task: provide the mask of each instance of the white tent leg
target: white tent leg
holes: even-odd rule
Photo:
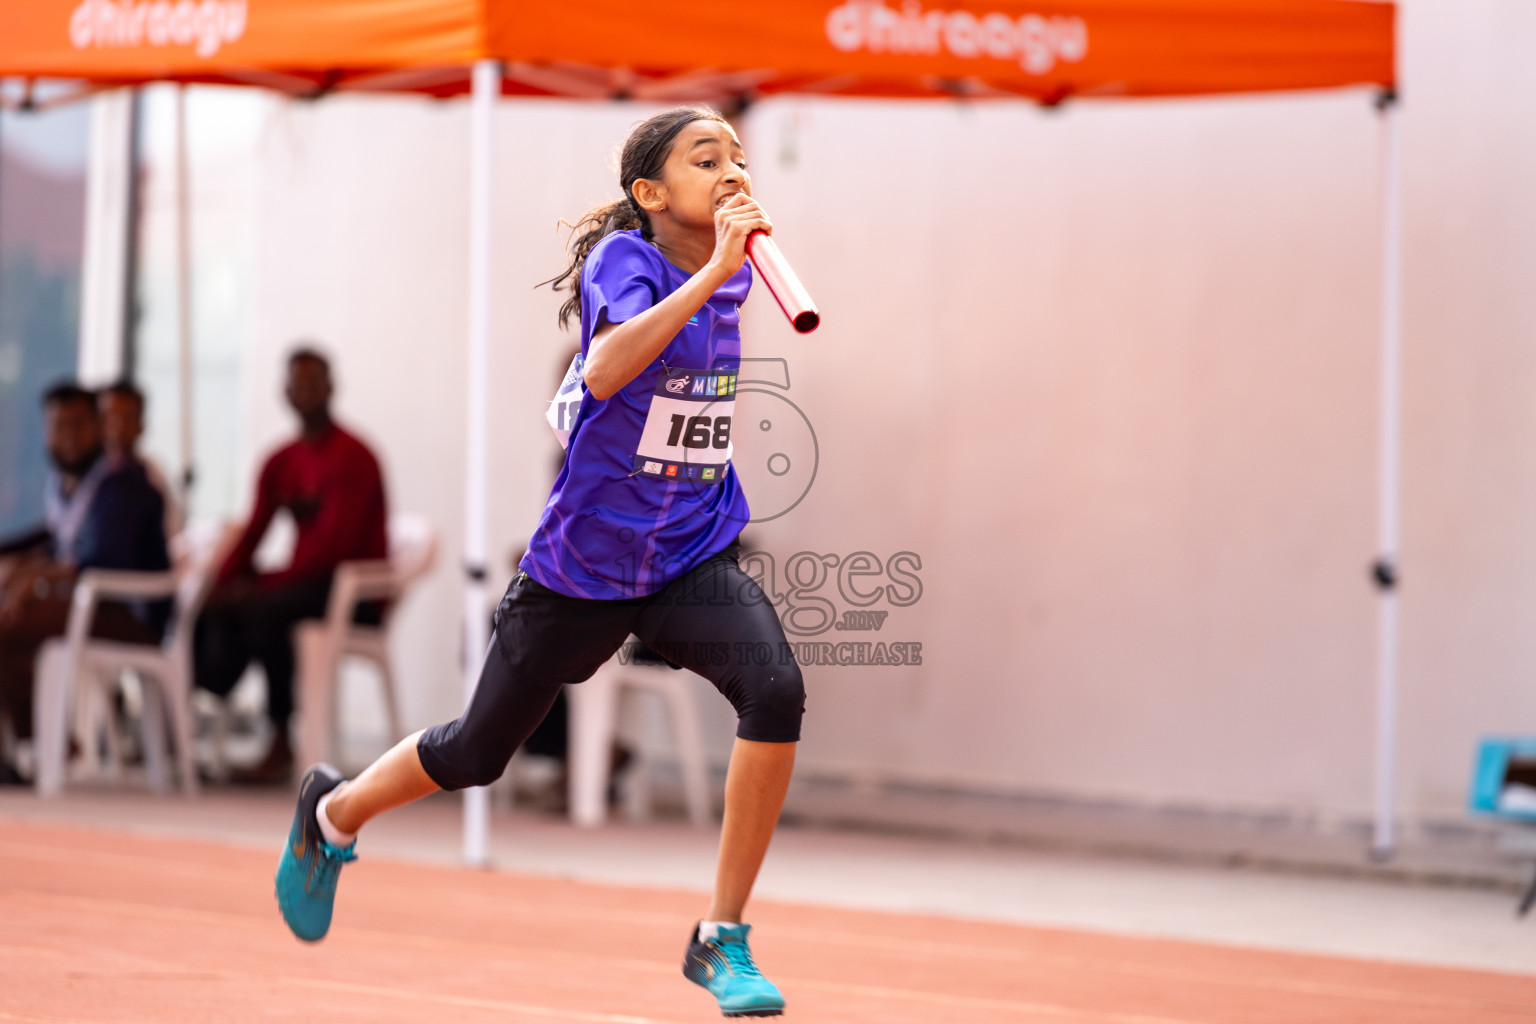
[[[489,641],[488,608],[486,597],[489,364],[490,328],[490,278],[493,153],[493,117],[501,81],[501,67],[495,60],[480,60],[474,65],[471,122],[471,169],[469,221],[469,332],[467,386],[465,532],[465,685],[466,703],[473,697]],[[464,793],[463,857],[470,866],[488,863],[488,790],[474,787]]]
[[[189,162],[187,136],[186,85],[176,85],[175,120],[176,201],[177,321],[181,490],[180,495],[182,508],[190,514],[191,490],[194,478],[193,344],[192,339],[191,263]]]
[[[1378,589],[1377,683],[1374,822],[1372,853],[1377,858],[1387,858],[1395,851],[1395,838],[1399,639],[1398,634],[1397,568],[1400,540],[1401,277],[1401,161],[1398,103],[1390,94],[1382,99],[1384,236],[1381,325],[1380,407],[1379,554],[1373,571]]]
[[[103,385],[124,377],[126,371],[125,328],[133,188],[135,97],[132,89],[119,89],[95,95],[91,100],[90,147],[88,157],[85,237],[82,259],[78,378],[89,386]]]

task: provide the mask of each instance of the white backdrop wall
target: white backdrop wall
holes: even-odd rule
[[[187,97],[191,247],[194,254],[191,317],[196,388],[193,398],[193,457],[196,479],[190,510],[193,517],[217,517],[245,504],[255,469],[231,457],[248,439],[239,411],[245,382],[241,371],[258,338],[254,307],[260,220],[256,199],[262,178],[252,152],[265,127],[272,101],[256,90],[191,90]],[[175,196],[175,86],[161,85],[144,90],[140,142],[142,215],[138,227],[136,374],[149,396],[144,444],[171,480],[180,481],[181,469]]]
[[[1536,196],[1527,184],[1536,179],[1536,68],[1527,58],[1536,39],[1536,7],[1518,0],[1483,0],[1477,3],[1410,3],[1403,49],[1409,102],[1405,106],[1407,430],[1404,619],[1404,784],[1409,807],[1453,808],[1464,802],[1474,736],[1488,732],[1536,733],[1536,451],[1536,242]]]
[[[1379,240],[1379,130],[1368,95],[1359,93],[1066,107],[777,100],[757,105],[743,122],[758,193],[775,218],[783,245],[822,304],[826,325],[809,339],[793,336],[764,293],[745,309],[749,355],[788,360],[792,398],[816,432],[820,472],[802,504],[748,534],[774,561],[779,591],[790,556],[871,554],[887,574],[844,580],[866,593],[890,583],[880,632],[828,631],[803,640],[921,642],[921,666],[812,667],[803,764],[808,770],[1105,799],[1353,816],[1369,807],[1374,616],[1365,569],[1374,551]],[[1411,817],[1457,814],[1476,736],[1491,729],[1536,731],[1536,645],[1524,620],[1536,607],[1536,372],[1532,177],[1535,11],[1515,1],[1408,0],[1404,14],[1408,306],[1404,577],[1404,806]],[[291,429],[277,397],[282,354],[296,337],[315,337],[337,356],[341,416],[379,446],[395,507],[429,514],[445,533],[443,565],[404,612],[398,650],[412,725],[457,712],[468,104],[338,97],[317,104],[277,103],[253,141],[253,317],[240,371],[242,468]],[[510,101],[499,110],[491,551],[508,554],[536,521],[554,454],[540,415],[569,342],[554,329],[555,298],[531,287],[562,265],[558,222],[615,193],[613,149],[642,107]],[[773,430],[753,435],[751,409],[737,418],[748,479],[780,443],[802,473],[809,450],[783,405],[757,399]],[[818,592],[791,601],[853,609],[832,568]],[[730,715],[714,705],[723,752]]]

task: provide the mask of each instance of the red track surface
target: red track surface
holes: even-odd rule
[[[272,896],[273,853],[0,820],[0,1022],[421,1021],[576,1021],[603,1024],[719,1021],[708,995],[682,979],[678,966],[687,930],[703,903],[697,894],[632,889],[366,859],[346,868],[333,933],[317,947],[299,943],[283,927]],[[1536,1021],[1536,978],[1394,965],[937,918],[760,903],[753,906],[757,960],[788,995],[790,1019],[805,1022],[1127,1024],[1308,1024],[1312,1022],[1506,1024]]]

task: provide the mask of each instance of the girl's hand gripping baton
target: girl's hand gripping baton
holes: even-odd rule
[[[746,251],[756,271],[763,279],[797,332],[808,333],[819,327],[820,314],[806,289],[797,277],[771,236],[759,231],[750,235],[746,242]]]

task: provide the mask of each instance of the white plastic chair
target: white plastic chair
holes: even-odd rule
[[[605,822],[607,806],[606,794],[612,746],[616,733],[618,708],[623,690],[627,688],[660,695],[666,707],[680,765],[689,819],[698,828],[710,825],[712,818],[707,765],[702,725],[689,681],[695,674],[665,665],[622,663],[617,654],[585,682],[566,688],[569,707],[569,805],[572,822],[592,828]],[[641,751],[630,783],[637,813],[647,804],[645,751]]]
[[[173,545],[179,565],[176,571],[161,573],[85,570],[76,581],[65,637],[45,642],[38,655],[34,701],[35,786],[40,795],[57,795],[65,784],[71,703],[84,709],[101,705],[124,671],[133,670],[143,683],[142,744],[150,789],[162,793],[170,787],[165,752],[164,726],[169,712],[182,791],[195,796],[198,785],[193,746],[192,677],[192,645],[195,622],[212,580],[213,568],[227,534],[222,524],[204,524],[186,530]],[[173,610],[161,645],[123,643],[91,637],[88,630],[100,602],[109,600],[152,600],[173,597]],[[94,736],[86,736],[85,749],[94,751]],[[116,764],[115,733],[108,733]]]
[[[435,528],[423,517],[403,514],[392,516],[389,523],[389,559],[348,562],[337,567],[324,619],[300,623],[294,630],[300,717],[298,743],[299,764],[306,765],[329,759],[335,738],[339,670],[343,657],[357,657],[373,663],[379,670],[391,742],[403,738],[395,680],[389,653],[389,626],[408,587],[430,570],[436,558],[437,540]],[[360,602],[388,600],[382,624],[373,627],[353,622]]]

